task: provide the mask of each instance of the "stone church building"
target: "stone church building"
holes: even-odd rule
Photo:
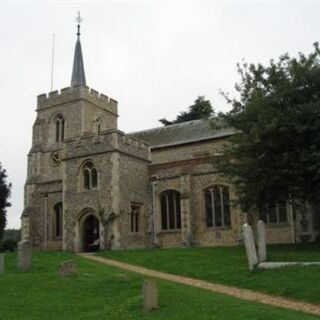
[[[118,108],[117,101],[86,86],[85,74],[78,25],[78,31],[74,57],[71,85],[61,90],[39,95],[37,101],[37,116],[33,126],[32,147],[28,155],[27,180],[25,186],[25,207],[21,218],[23,239],[29,239],[35,247],[43,249],[82,251],[151,247],[206,246],[237,245],[241,239],[241,225],[248,220],[255,226],[256,215],[245,214],[231,204],[235,196],[233,186],[215,174],[210,163],[221,151],[223,144],[233,132],[229,129],[213,130],[207,120],[198,120],[126,134],[117,128]],[[313,215],[308,213],[295,218],[293,222],[289,204],[283,203],[264,213],[263,218],[267,224],[268,242],[289,243],[294,238],[298,239],[300,233],[315,237]]]

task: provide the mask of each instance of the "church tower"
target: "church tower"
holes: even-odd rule
[[[136,203],[137,209],[146,204],[148,191],[148,179],[147,164],[149,163],[150,153],[148,146],[130,138],[117,129],[117,101],[87,87],[80,37],[80,19],[78,19],[77,34],[70,87],[37,96],[37,116],[33,126],[32,146],[28,156],[27,180],[25,185],[24,210],[21,217],[22,227],[22,238],[30,240],[35,248],[80,251],[101,248],[121,248],[121,215],[131,210],[131,203]],[[121,173],[128,179],[137,173],[140,169],[145,177],[139,178],[128,187],[122,179]],[[132,200],[128,199],[128,188],[136,188],[135,194]],[[141,247],[145,242],[144,235],[141,240]],[[131,222],[124,221],[125,226]]]

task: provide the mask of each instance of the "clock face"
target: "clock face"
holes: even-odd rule
[[[52,166],[56,166],[60,165],[62,158],[62,156],[60,152],[58,151],[51,153],[50,158],[50,163]]]

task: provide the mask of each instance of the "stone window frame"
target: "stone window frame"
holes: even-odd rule
[[[133,234],[140,234],[142,230],[142,224],[141,226],[142,220],[143,204],[141,203],[135,202],[131,202],[130,205],[130,209],[129,213],[130,217],[130,233]],[[138,210],[134,212],[134,209]]]
[[[203,190],[204,201],[205,215],[205,219],[207,228],[216,228],[221,229],[230,228],[232,225],[231,219],[230,190],[230,186],[223,184],[214,184],[207,187]]]
[[[60,200],[60,202],[55,203],[53,207],[52,226],[52,236],[53,240],[60,240],[62,239],[63,219],[63,204]]]
[[[102,130],[102,121],[100,116],[98,117],[94,120],[94,122],[93,129],[95,134],[98,135],[100,135]]]
[[[99,171],[95,165],[92,160],[87,160],[82,164],[80,172],[80,190],[83,191],[89,191],[96,190],[99,188],[100,180],[100,175]]]
[[[55,141],[56,143],[60,143],[64,141],[65,135],[65,120],[62,114],[61,115],[60,113],[55,116]]]
[[[179,191],[172,189],[168,189],[161,192],[160,195],[160,228],[161,232],[170,232],[181,231],[182,227],[181,214],[181,194]],[[172,198],[170,199],[171,194]],[[164,202],[165,204],[165,209],[164,206]]]
[[[288,223],[289,222],[288,201],[284,201],[277,203],[274,205],[266,204],[265,207],[259,210],[259,219],[264,221],[266,224],[271,225],[283,225]],[[283,211],[284,208],[284,213]]]

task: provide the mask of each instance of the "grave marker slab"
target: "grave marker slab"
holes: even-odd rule
[[[158,293],[156,284],[155,280],[145,280],[143,286],[143,307],[145,312],[149,312],[157,308],[158,306]]]
[[[242,228],[246,253],[248,261],[249,269],[251,271],[257,266],[258,262],[258,260],[255,246],[253,234],[251,226],[245,223]]]
[[[0,253],[0,274],[1,276],[4,272],[4,263],[5,255],[4,253]]]
[[[60,277],[67,277],[72,275],[76,273],[77,269],[77,266],[75,261],[73,260],[68,260],[60,263],[59,269],[59,273]]]
[[[266,236],[265,223],[261,220],[259,220],[257,224],[257,233],[258,251],[258,256],[259,262],[263,262],[267,261],[267,257],[266,240]]]
[[[18,243],[18,259],[17,266],[20,271],[27,271],[30,269],[31,265],[32,252],[32,248],[31,243],[27,240],[23,240]]]

